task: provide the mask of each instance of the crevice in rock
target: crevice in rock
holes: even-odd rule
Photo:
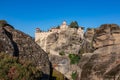
[[[18,57],[19,55],[19,50],[16,42],[14,42],[12,35],[12,34],[5,29],[4,28],[2,29],[6,32],[5,33],[10,40],[12,44],[14,49],[13,56]]]

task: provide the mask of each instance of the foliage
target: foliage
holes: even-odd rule
[[[59,24],[56,28],[59,29],[60,29],[60,28]]]
[[[0,53],[0,80],[33,80],[40,79],[40,78],[42,75],[41,71],[36,68],[30,61],[19,60],[18,58],[10,56],[10,55],[4,53]]]
[[[80,28],[84,30],[86,28],[82,27]]]
[[[56,78],[54,79],[57,80],[64,80],[64,75],[54,69],[53,70],[52,77]]]
[[[91,28],[87,28],[88,31],[93,29]]]
[[[4,20],[0,20],[0,27],[2,27],[6,24],[8,23]]]
[[[8,26],[14,29],[15,28],[11,25],[7,23],[8,22],[4,20],[0,20],[0,27]]]
[[[66,54],[65,53],[64,51],[60,51],[62,52],[58,52],[60,53],[58,54],[62,56]]]
[[[78,30],[79,26],[78,23],[76,22],[78,21],[72,21],[70,24],[70,28],[77,28]]]
[[[76,80],[77,76],[77,72],[76,71],[71,73],[73,74],[71,76],[73,80]]]
[[[70,62],[72,64],[77,64],[79,62],[80,58],[81,57],[75,54],[69,54]]]

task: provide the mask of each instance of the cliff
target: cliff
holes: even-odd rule
[[[120,38],[119,40],[120,34],[120,27],[118,25],[114,24],[103,24],[105,25],[101,25],[100,27],[95,30],[95,33],[93,37],[93,45],[94,49],[95,49],[93,53],[89,53],[89,54],[87,53],[83,55],[79,63],[79,65],[81,69],[80,78],[78,79],[83,80],[113,80],[111,79],[116,80],[120,80],[120,48],[119,50],[120,46]]]
[[[52,64],[53,68],[59,71],[64,74],[67,78],[71,80],[74,76],[75,78],[75,80],[107,80],[109,79],[120,80],[120,39],[120,28],[118,25],[114,24],[105,24],[95,29],[87,29],[87,30],[84,34],[84,38],[81,38],[81,37],[75,28],[71,29],[72,28],[65,29],[59,32],[60,33],[55,32],[51,33],[45,37],[44,36],[37,41],[36,41],[41,47],[45,49],[45,51],[49,54],[49,58]],[[78,60],[75,60],[79,57],[80,57],[79,63],[71,64],[71,60],[76,61]],[[75,59],[71,59],[71,54],[72,54],[72,58],[74,58]],[[73,54],[74,54],[78,57],[74,57],[74,56]]]
[[[76,67],[74,66],[78,64],[73,65],[70,64],[70,60],[68,56],[71,54],[76,54],[77,56],[80,52],[79,53],[82,43],[83,37],[81,35],[82,32],[79,32],[79,29],[73,28],[69,28],[65,29],[60,29],[60,31],[58,32],[53,32],[39,33],[42,35],[38,35],[41,37],[35,41],[49,54],[49,59],[51,62],[53,66],[53,68],[54,68],[59,71],[63,74],[68,78],[71,79],[71,75],[73,71],[78,69],[80,68],[74,68]],[[63,57],[62,55],[63,53]]]
[[[45,51],[40,48],[40,46],[38,46],[30,36],[20,31],[15,29],[10,25],[6,23],[3,24],[5,25],[0,26],[0,52],[3,52],[11,55],[12,56],[19,57],[17,58],[25,60],[30,61],[36,65],[38,69],[39,69],[46,75],[48,76],[45,76],[47,80],[49,78],[50,72],[50,65],[48,56]]]
[[[69,53],[73,53],[78,54],[79,52],[81,41],[82,37],[81,39],[81,36],[76,28],[67,28],[69,29],[62,30],[58,33],[59,32],[49,32],[51,33],[47,32],[49,33],[43,33],[45,32],[39,34],[45,34],[45,36],[43,35],[38,35],[41,37],[36,41],[37,43],[38,44],[48,53],[52,54],[59,55],[59,52],[64,51],[62,52]]]

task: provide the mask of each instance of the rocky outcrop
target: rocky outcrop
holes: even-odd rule
[[[93,52],[94,51],[93,44],[93,40],[95,32],[95,29],[93,28],[88,28],[85,33],[84,35],[84,39],[82,41],[82,45],[80,51],[81,54],[86,53]]]
[[[109,49],[113,47],[114,46],[110,46],[97,50],[93,53],[85,54],[82,58],[79,65],[81,69],[80,80],[113,80],[111,79],[116,80],[120,80],[120,50],[119,49],[120,45],[118,46],[117,44],[116,47],[118,49],[113,50],[113,51]],[[116,52],[116,50],[119,51],[119,52]],[[110,52],[107,52],[108,51]]]
[[[20,58],[19,59],[29,60],[35,64],[44,74],[49,76],[50,74],[50,67],[48,55],[39,47],[29,35],[27,35],[24,33],[15,29],[9,25],[7,24],[3,25],[5,26],[0,26],[0,52],[4,52],[10,54],[11,56],[15,56]],[[48,78],[50,77],[46,77],[46,79]]]
[[[40,45],[45,47],[47,53],[51,53],[49,54],[49,58],[52,64],[53,68],[64,74],[67,78],[71,80],[73,72],[77,72],[76,76],[76,80],[120,80],[120,40],[120,28],[118,25],[114,24],[103,24],[105,25],[101,25],[99,28],[95,29],[89,29],[85,32],[84,36],[85,37],[81,39],[76,30],[77,29],[72,29],[62,30],[61,32],[57,33],[58,32],[52,33],[46,36],[43,41],[42,39],[39,40],[44,42],[43,44],[41,41],[42,45]],[[80,56],[81,56],[81,58],[79,62],[79,64],[70,64],[70,60],[69,55],[71,53],[76,54]],[[62,55],[59,54],[62,52]]]
[[[71,76],[72,72],[77,71],[79,72],[79,66],[78,68],[77,64],[73,64],[71,65],[70,63],[69,54],[79,54],[80,52],[81,47],[82,43],[82,39],[83,40],[80,35],[81,35],[78,30],[79,29],[73,28],[66,28],[68,29],[63,29],[59,32],[52,32],[48,34],[45,36],[40,36],[42,37],[38,39],[40,40],[35,41],[49,54],[49,60],[51,61],[53,68],[57,70],[63,74],[69,79],[71,79]],[[63,56],[59,54],[62,53],[63,55]]]
[[[101,27],[97,29],[96,30],[95,32],[93,44],[94,48],[98,48],[110,45],[120,44],[120,27],[118,25],[114,24],[104,24],[106,25],[101,25]]]
[[[93,45],[95,49],[96,50],[92,53],[89,53],[83,54],[79,63],[80,70],[81,72],[79,77],[81,77],[78,79],[83,80],[120,80],[120,48],[119,50],[120,46],[120,39],[119,41],[120,33],[119,34],[120,27],[118,25],[114,24],[104,24],[106,25],[102,25],[100,28],[96,29],[95,33],[93,37]]]
[[[51,55],[50,53],[49,58],[50,62],[51,61],[53,69],[55,69],[61,73],[66,77],[68,78],[66,79],[72,80],[72,77],[71,76],[74,71],[77,71],[79,74],[80,69],[78,65],[76,64],[70,64],[70,60],[69,57],[65,56]]]
[[[36,41],[40,46],[42,46],[43,49],[48,53],[52,54],[59,55],[59,52],[64,51],[66,54],[71,53],[78,54],[81,46],[80,47],[81,43],[81,37],[77,31],[76,27],[75,29],[73,28],[67,28],[69,29],[62,30],[58,33],[56,32],[50,33],[47,37],[41,38],[40,39]]]

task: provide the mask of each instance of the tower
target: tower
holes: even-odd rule
[[[61,24],[60,29],[67,29],[68,27],[67,23],[65,22],[67,21],[63,21],[62,26]]]
[[[41,30],[38,28],[36,28],[35,37],[35,41],[39,40],[40,36],[39,35],[41,34]]]

